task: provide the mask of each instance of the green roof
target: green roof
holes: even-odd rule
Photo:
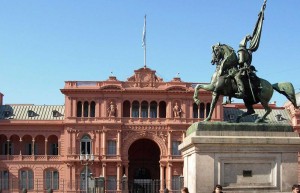
[[[14,105],[4,105],[0,106],[0,120],[6,119],[17,120],[64,120],[64,112],[65,106],[63,105],[31,105],[33,104],[27,105],[18,105],[12,104]]]

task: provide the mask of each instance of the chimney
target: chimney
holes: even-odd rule
[[[0,91],[0,106],[4,105],[3,104],[3,96],[4,96]]]

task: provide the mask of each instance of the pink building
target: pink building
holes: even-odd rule
[[[139,188],[141,179],[146,179],[147,183],[153,183],[152,188],[162,191],[166,187],[170,190],[177,190],[181,187],[179,183],[183,168],[183,160],[178,150],[178,146],[185,136],[186,129],[194,122],[202,120],[208,111],[211,99],[211,93],[201,90],[201,106],[194,105],[192,97],[194,91],[191,83],[183,82],[178,77],[169,82],[165,82],[155,74],[155,71],[148,68],[142,68],[134,71],[133,76],[129,77],[127,81],[120,81],[111,75],[107,81],[65,81],[65,86],[61,91],[65,96],[65,106],[29,105],[2,105],[3,94],[0,98],[1,103],[0,128],[0,186],[3,192],[18,192],[25,187],[30,192],[41,192],[50,188],[57,192],[79,192],[86,189],[86,174],[96,177],[105,176],[106,192],[121,192],[122,178],[124,174],[128,179],[129,189]],[[213,116],[213,120],[220,121],[223,116],[223,108],[220,101]],[[80,154],[85,159],[89,157],[89,161],[80,162]],[[83,163],[88,163],[87,167]]]
[[[102,176],[105,180],[105,192],[122,192],[122,181],[126,176],[130,192],[138,192],[140,188],[145,192],[157,192],[167,188],[172,192],[179,192],[183,167],[183,160],[177,146],[184,140],[186,129],[193,123],[204,119],[209,110],[212,93],[201,90],[200,99],[202,103],[198,107],[193,101],[193,83],[183,82],[178,76],[169,82],[165,82],[156,75],[155,71],[148,68],[141,68],[125,81],[120,81],[112,75],[107,81],[67,81],[61,91],[65,96],[65,105],[3,105],[3,94],[0,93],[0,189],[4,192],[20,192],[24,187],[30,192],[43,192],[51,188],[55,192],[85,192],[87,185],[87,179]],[[243,106],[236,105],[223,107],[220,100],[213,115],[213,121],[232,121]],[[288,122],[293,120],[284,108],[278,108],[274,106],[271,121]],[[279,113],[284,119],[280,120],[275,118]],[[299,124],[296,120],[295,130],[299,131]],[[299,115],[295,118],[299,120]]]

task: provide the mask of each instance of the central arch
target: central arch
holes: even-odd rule
[[[129,169],[128,174],[129,180],[140,179],[159,179],[160,177],[160,169],[159,165],[160,157],[160,150],[158,145],[153,141],[149,139],[144,138],[142,139],[136,140],[130,147],[128,152],[129,164]]]

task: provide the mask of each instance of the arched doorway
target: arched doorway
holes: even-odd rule
[[[160,182],[159,184],[160,174],[160,169],[159,165],[160,157],[160,150],[157,144],[153,141],[149,139],[139,139],[133,143],[130,147],[128,152],[129,160],[128,181],[129,179],[129,189],[131,193],[149,193],[156,192],[159,190]]]

